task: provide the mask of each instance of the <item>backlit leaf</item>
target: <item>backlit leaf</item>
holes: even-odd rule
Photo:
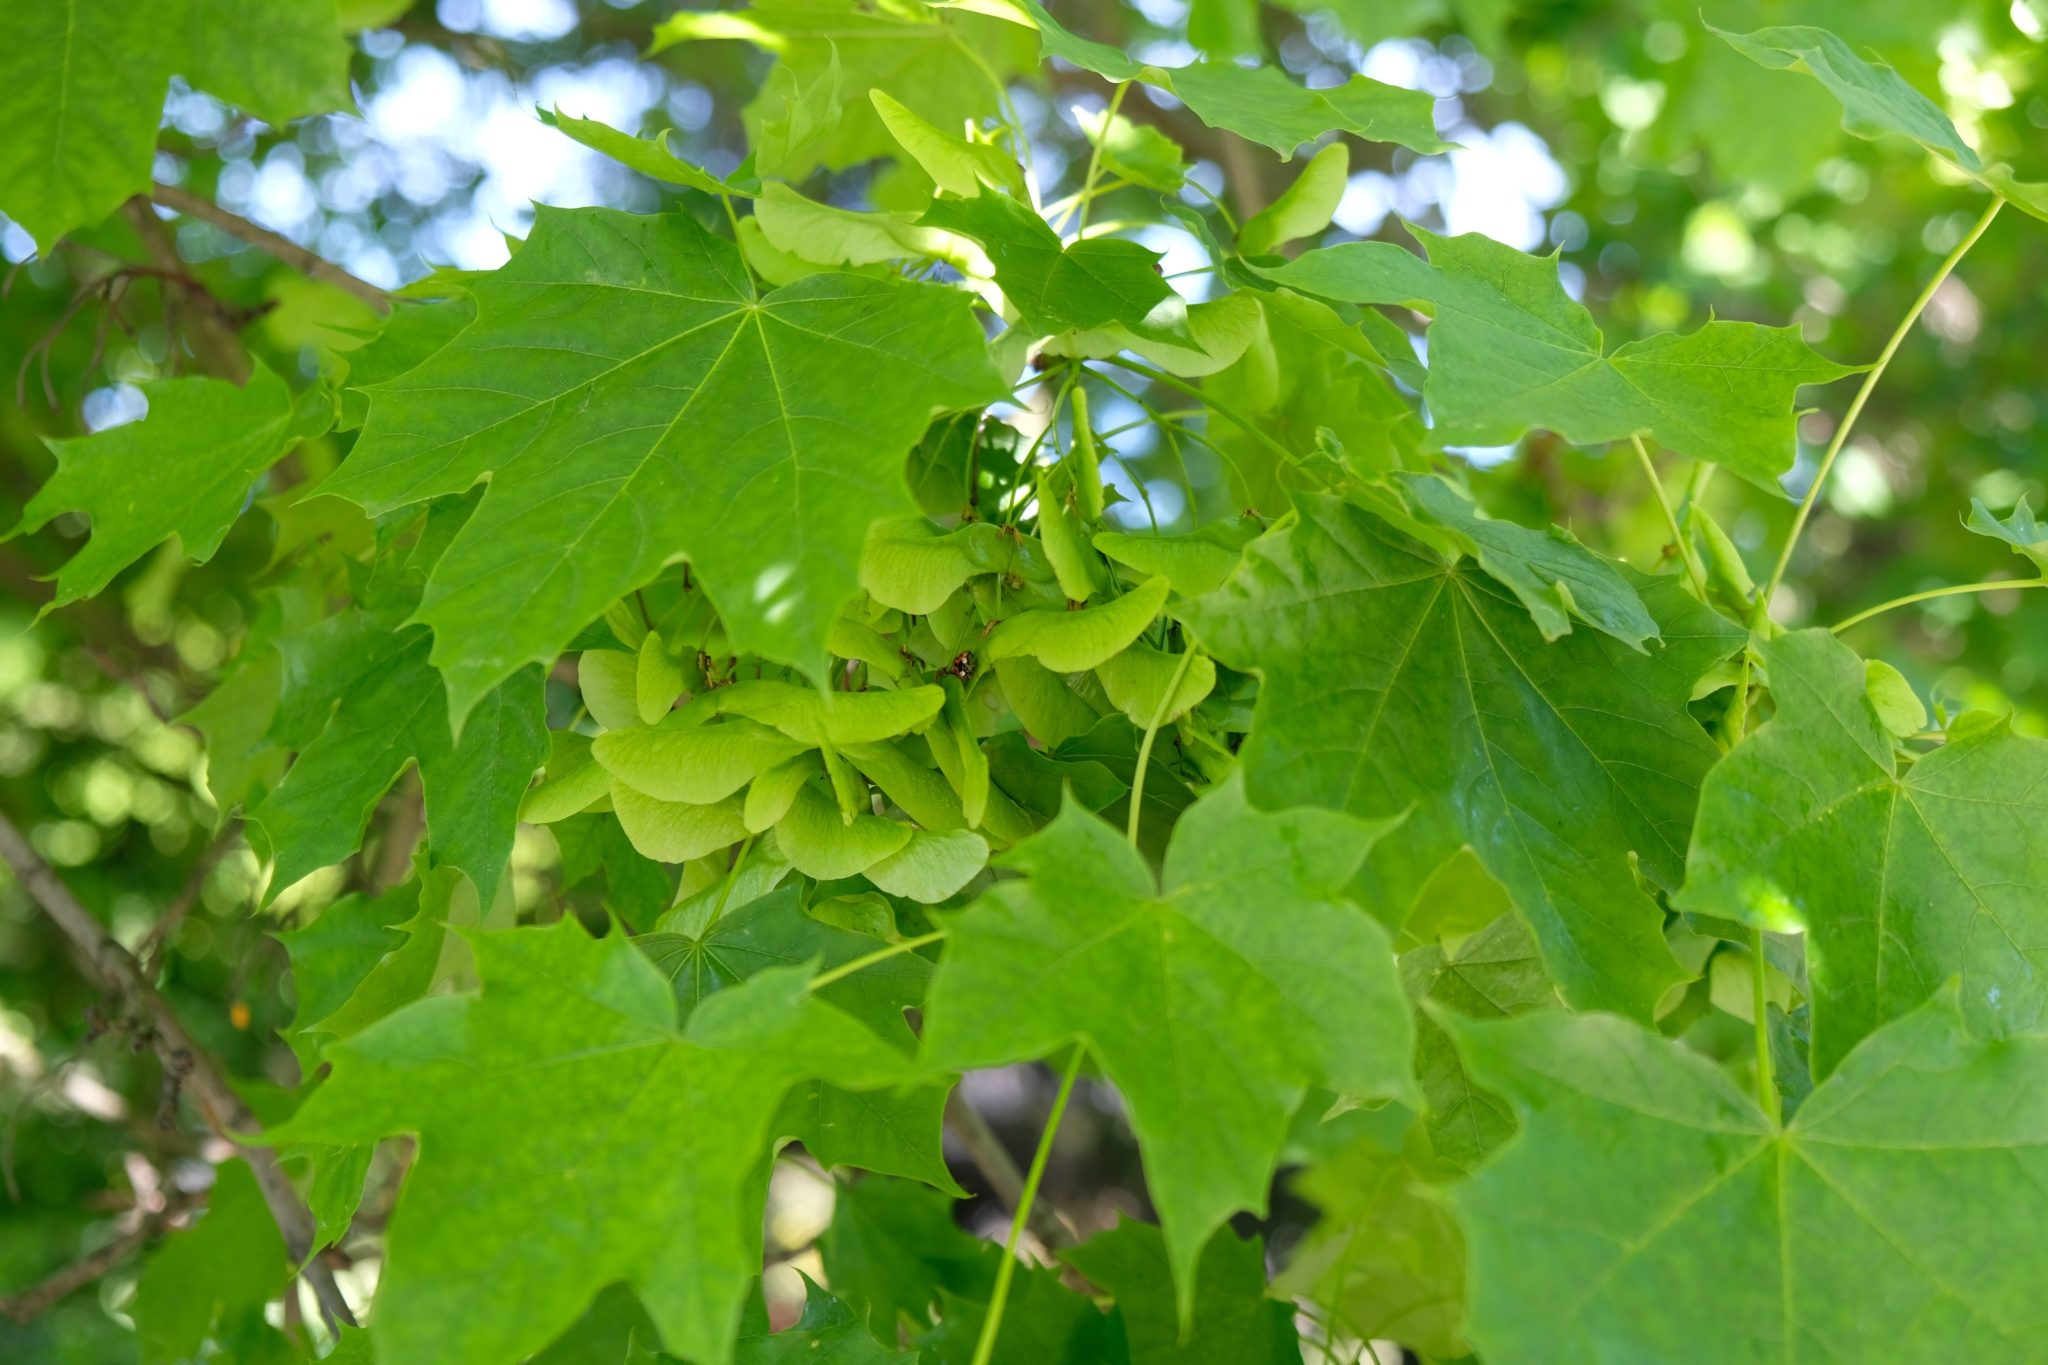
[[[143,419],[91,435],[48,442],[58,461],[57,470],[30,501],[10,535],[35,531],[63,511],[88,510],[93,522],[93,538],[59,572],[52,608],[99,593],[115,575],[159,544],[175,536],[187,557],[200,562],[210,559],[248,503],[255,479],[302,440],[322,433],[332,418],[331,402],[316,393],[296,402],[282,380],[258,363],[245,387],[210,378],[158,379],[139,386],[151,409]]]
[[[1323,248],[1261,273],[1295,289],[1347,302],[1403,305],[1431,313],[1429,380],[1424,392],[1438,425],[1433,435],[1440,444],[1506,445],[1535,428],[1548,428],[1568,441],[1591,444],[1645,434],[1675,452],[1713,461],[1769,490],[1793,464],[1796,390],[1855,372],[1811,351],[1796,327],[1772,328],[1744,322],[1711,321],[1693,333],[1660,335],[1609,350],[1590,313],[1562,290],[1554,260],[1528,255],[1474,233],[1444,238],[1411,225],[1410,231],[1429,251],[1428,262],[1389,242],[1360,242]]]
[[[2048,1004],[2048,796],[2048,741],[2015,733],[2008,720],[1973,713],[1952,727],[1947,744],[1906,764],[1866,695],[1863,662],[1823,630],[1781,636],[1761,647],[1777,709],[1775,717],[1731,753],[1705,781],[1684,890],[1676,902],[1684,908],[1807,936],[1813,995],[1813,1071],[1826,1076],[1864,1035],[1914,1009],[1960,973],[1962,1017],[1994,1035],[2034,1028]]]

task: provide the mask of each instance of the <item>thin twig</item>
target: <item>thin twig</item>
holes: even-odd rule
[[[201,1047],[142,973],[135,959],[76,898],[55,871],[35,852],[11,820],[0,812],[0,858],[67,939],[93,978],[108,992],[149,1022],[148,1038],[168,1074],[178,1076],[212,1131],[236,1147],[254,1174],[292,1260],[301,1270],[330,1322],[354,1323],[354,1318],[327,1266],[313,1255],[315,1223],[270,1148],[243,1146],[235,1136],[256,1133],[261,1127],[210,1054]]]
[[[1869,398],[1911,329],[1947,278],[1991,224],[2005,201],[1995,193],[1988,208],[1938,267],[1889,338],[1875,362],[1870,367],[1821,457],[1813,479],[1800,503],[1772,573],[1761,594],[1766,610],[1785,576],[1794,551],[1836,459],[1845,444]]]
[[[1871,618],[1898,608],[1944,597],[2015,590],[2024,590],[2048,587],[2048,578],[2037,579],[1995,580],[1954,585],[1925,590],[1889,600],[1859,612],[1831,627],[1832,633],[1839,634]]]
[[[240,819],[231,819],[193,865],[181,890],[139,945],[137,954],[142,964],[142,976],[151,982],[156,979],[169,944],[184,920],[197,903],[212,871],[236,842],[243,830]]]
[[[972,1361],[972,1365],[989,1365],[998,1339],[1009,1289],[1017,1263],[1019,1242],[1025,1229],[1065,1111],[1075,1086],[1086,1050],[1085,1044],[1076,1042],[1046,1121],[1023,1187],[1012,1223]]]
[[[958,1140],[1004,1205],[1014,1210],[1021,1206],[1025,1177],[986,1118],[956,1089],[948,1099],[944,1113],[945,1130]],[[1065,1246],[1079,1240],[1059,1212],[1048,1203],[1040,1202],[1032,1206],[1029,1223],[1033,1235],[1046,1247]]]
[[[326,283],[349,293],[382,313],[391,310],[390,296],[382,289],[311,252],[283,236],[217,206],[209,200],[178,187],[159,182],[153,185],[151,197],[158,203],[186,215],[205,221],[243,242],[261,250],[312,279]]]
[[[382,842],[372,876],[371,889],[379,894],[403,883],[411,873],[414,853],[425,825],[424,796],[417,776],[409,776],[388,808]]]
[[[208,372],[237,384],[245,383],[251,372],[251,362],[220,302],[208,290],[175,292],[164,290],[165,321],[168,330],[180,319],[190,319],[179,331],[191,345],[194,355]],[[145,251],[166,279],[185,275],[183,262],[164,225],[147,199],[137,196],[124,207]],[[189,310],[180,305],[188,299],[197,305]]]
[[[140,1213],[131,1226],[105,1244],[21,1292],[0,1299],[0,1313],[18,1324],[25,1324],[128,1260],[160,1232],[180,1208],[176,1206],[161,1211]]]

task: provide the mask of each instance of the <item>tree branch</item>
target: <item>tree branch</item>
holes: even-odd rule
[[[1026,1178],[984,1116],[956,1089],[948,1098],[944,1112],[944,1127],[962,1146],[1005,1205],[1014,1210],[1020,1206]],[[1079,1240],[1048,1201],[1034,1203],[1029,1216],[1029,1227],[1042,1246],[1053,1248],[1072,1244]]]
[[[162,1231],[175,1209],[141,1213],[127,1229],[105,1244],[19,1293],[0,1299],[0,1313],[18,1324],[24,1324],[126,1261]]]
[[[197,306],[187,311],[180,306],[179,295],[166,287],[163,298],[167,325],[182,313],[190,317],[189,325],[182,329],[203,369],[238,385],[246,382],[251,372],[251,362],[234,329],[222,317],[218,300],[203,289],[197,297]],[[125,204],[125,212],[153,266],[167,278],[190,280],[173,242],[150,202],[138,196]]]
[[[390,311],[390,296],[383,290],[272,231],[217,206],[209,200],[178,187],[158,182],[153,185],[152,196],[156,203],[208,223],[312,278],[343,290],[381,312]]]
[[[328,1319],[353,1325],[354,1318],[327,1266],[313,1255],[314,1222],[270,1148],[243,1146],[234,1135],[255,1133],[261,1126],[233,1089],[217,1062],[197,1043],[141,971],[135,959],[78,900],[5,814],[0,812],[0,856],[26,890],[62,932],[90,974],[107,991],[148,1021],[150,1042],[169,1075],[178,1075],[211,1129],[234,1147],[249,1165],[283,1237],[289,1256],[312,1288]]]

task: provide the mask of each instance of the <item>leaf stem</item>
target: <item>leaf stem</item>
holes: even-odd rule
[[[1176,424],[1170,416],[1161,412],[1136,393],[1102,373],[1095,372],[1094,377],[1113,391],[1129,400],[1147,414],[1148,421],[1130,425],[1156,425],[1166,437],[1169,448],[1173,453],[1180,485],[1190,519],[1198,521],[1198,501],[1185,461],[1171,428]],[[1123,427],[1100,434],[1105,437],[1121,433],[1128,428]],[[1130,470],[1134,482],[1142,492],[1145,484]]]
[[[1018,496],[1032,473],[1038,453],[1048,438],[1056,433],[1060,415],[1074,383],[1079,365],[1061,366],[1058,372],[1063,375],[1063,381],[1053,398],[1046,422],[1021,458],[1010,484],[995,508],[1004,515],[1005,524],[1015,526],[1022,504]]]
[[[722,883],[718,897],[714,905],[708,924],[716,924],[725,910],[745,862],[751,851],[758,836],[751,832],[742,843]]]
[[[1110,139],[1112,126],[1129,87],[1129,82],[1119,82],[1115,87],[1106,112],[1101,139],[1094,141],[1079,197],[1075,232],[1077,237],[1085,234],[1095,186],[1100,170],[1102,146]]]
[[[1681,529],[1677,516],[1648,451],[1639,435],[1631,435],[1631,442],[1655,496],[1687,575],[1701,600],[1706,601],[1707,593],[1704,571],[1690,542]]]
[[[1939,266],[1890,337],[1856,393],[1825,450],[1813,480],[1797,509],[1791,528],[1761,599],[1767,606],[1783,580],[1795,548],[1834,463],[1874,389],[1906,337],[1939,288],[1992,223],[2005,201],[1994,193],[1990,206]]]
[[[807,987],[814,992],[879,962],[943,939],[947,936],[947,930],[939,929],[891,944],[881,949],[851,960],[812,978]]]
[[[1775,1124],[1781,1117],[1781,1107],[1776,1087],[1770,1046],[1762,930],[1753,926],[1750,935],[1753,1016],[1757,1070],[1756,1085],[1759,1104]]]
[[[1082,194],[1077,191],[1046,206],[1043,212],[1048,221],[1070,214],[1082,201]],[[1112,175],[1093,191],[1096,198],[1115,190],[1130,187],[1132,182]]]
[[[1210,411],[1224,418],[1266,446],[1290,464],[1300,465],[1300,457],[1282,445],[1264,430],[1197,388],[1162,370],[1121,356],[1103,358],[1106,363],[1143,376],[1151,381],[1173,389],[1200,403]]]
[[[1239,226],[1233,214],[1221,198],[1210,190],[1198,180],[1190,176],[1185,183],[1206,198],[1218,212],[1234,238],[1239,230]]]
[[[734,245],[744,270],[757,295],[761,288],[761,281],[747,257],[744,239],[740,230],[740,221],[730,195],[720,193],[718,197],[733,233]]]
[[[1023,1191],[1015,1212],[1006,1244],[1006,1253],[996,1277],[987,1313],[972,1359],[972,1365],[988,1365],[996,1344],[1010,1286],[1017,1263],[1017,1248],[1050,1156],[1052,1146],[1074,1087],[1086,1049],[1085,1044],[1076,1042],[1027,1174]]]
[[[1831,627],[1832,633],[1839,634],[1867,620],[1894,609],[1923,601],[1957,595],[2048,587],[2048,578],[2011,580],[1992,580],[1940,587],[1902,596],[1863,610]]]
[[[1198,649],[1190,642],[1182,654],[1145,732],[1137,756],[1130,797],[1130,808],[1127,823],[1127,838],[1133,849],[1137,847],[1142,815],[1142,802],[1148,765],[1157,734],[1173,704],[1181,684]]]

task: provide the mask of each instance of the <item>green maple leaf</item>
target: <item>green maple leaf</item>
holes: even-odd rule
[[[722,179],[679,157],[669,150],[670,132],[666,131],[654,138],[641,138],[594,119],[585,119],[565,114],[557,108],[537,110],[540,120],[574,140],[651,179],[684,186],[707,194],[748,197],[751,191],[728,180]]]
[[[296,1011],[287,1036],[307,1073],[316,1069],[320,1045],[317,1026],[344,1005],[381,961],[407,940],[403,925],[418,912],[422,883],[415,878],[380,896],[350,895],[326,907],[309,926],[273,934],[290,958]]]
[[[1811,26],[1771,27],[1740,35],[1708,25],[1711,30],[1737,51],[1766,69],[1799,71],[1814,78],[1842,104],[1842,128],[1869,140],[1892,134],[1913,140],[1942,161],[2038,218],[2048,219],[2048,184],[2017,181],[2006,165],[1986,166],[1941,108],[1902,78],[1891,66],[1861,58],[1836,34]]]
[[[1452,145],[1436,137],[1433,113],[1435,101],[1427,91],[1406,89],[1356,75],[1340,86],[1312,90],[1299,85],[1274,67],[1245,67],[1229,61],[1204,61],[1175,69],[1146,68],[1145,79],[1170,91],[1205,123],[1266,145],[1286,159],[1302,144],[1331,131],[1344,131],[1366,140],[1396,143],[1425,155],[1450,150]]]
[[[1189,1331],[1181,1332],[1163,1235],[1158,1227],[1124,1218],[1117,1226],[1061,1254],[1060,1259],[1080,1272],[1091,1284],[1110,1295],[1123,1316],[1133,1365],[1299,1365],[1302,1355],[1292,1305],[1267,1296],[1262,1243],[1227,1234],[1210,1239],[1197,1268],[1196,1311]]]
[[[634,942],[672,982],[683,1021],[705,1000],[769,968],[815,961],[828,970],[886,948],[882,939],[818,921],[803,910],[801,889],[791,886],[727,911],[696,936],[667,930],[640,936]],[[917,1179],[962,1196],[945,1163],[940,1134],[949,1085],[923,1085],[895,1090],[857,1091],[815,1080],[794,1089],[783,1112],[790,1134],[804,1142],[811,1156],[826,1168],[851,1167]],[[916,1044],[903,1011],[921,1005],[933,967],[925,958],[907,953],[879,961],[823,988],[818,994],[909,1054]]]
[[[1185,183],[1189,169],[1182,148],[1153,125],[1135,122],[1119,114],[1112,116],[1105,110],[1096,112],[1077,105],[1075,117],[1086,139],[1098,150],[1104,170],[1141,186],[1165,193],[1177,193]]]
[[[2044,528],[2037,519],[2026,496],[2022,496],[2008,516],[2001,521],[1980,499],[1972,498],[1971,509],[1965,524],[1970,531],[2004,542],[2016,553],[2033,563],[2039,573],[2048,576],[2048,528]]]
[[[999,883],[953,923],[925,1008],[924,1058],[931,1067],[955,1070],[1045,1056],[1069,1040],[1083,1040],[1128,1103],[1186,1317],[1194,1290],[1194,1269],[1204,1242],[1233,1211],[1262,1208],[1290,1115],[1314,1082],[1359,1095],[1406,1093],[1412,1030],[1383,931],[1340,892],[1382,829],[1329,812],[1258,813],[1232,783],[1188,809],[1176,825],[1160,881],[1114,829],[1070,801],[1049,827],[1005,856],[1023,879]]]
[[[1581,631],[1547,644],[1519,602],[1468,560],[1451,563],[1371,513],[1319,494],[1296,500],[1300,521],[1254,542],[1238,575],[1216,593],[1189,606],[1185,618],[1219,661],[1264,678],[1243,760],[1250,797],[1264,807],[1319,805],[1371,818],[1407,817],[1378,847],[1368,867],[1375,911],[1398,921],[1435,869],[1467,845],[1506,888],[1541,944],[1546,964],[1570,1000],[1584,1008],[1615,1008],[1643,1018],[1681,973],[1662,937],[1663,912],[1638,883],[1638,872],[1665,888],[1678,885],[1697,789],[1718,751],[1685,709],[1695,679],[1739,644],[1742,633],[1686,595],[1672,579],[1630,578],[1662,628],[1663,646],[1646,655],[1602,635]]]
[[[1760,645],[1776,715],[1727,756],[1705,782],[1680,906],[1773,929],[1806,933],[1813,1002],[1813,1070],[1824,1077],[1865,1034],[1920,1005],[1950,977],[1961,974],[1963,1013],[1976,1026],[1997,1033],[2033,1028],[2048,1002],[2048,741],[2014,733],[2009,721],[1974,712],[1956,723],[1943,747],[1905,763],[1866,695],[1864,662],[1825,630],[1807,630]]]
[[[1403,984],[1417,1001],[1479,1019],[1507,1018],[1533,1009],[1558,1007],[1557,992],[1543,967],[1538,948],[1524,921],[1508,913],[1460,943],[1454,952],[1435,944],[1402,955]],[[1427,1104],[1425,1118],[1433,1153],[1454,1168],[1470,1170],[1512,1136],[1515,1124],[1507,1102],[1475,1084],[1452,1041],[1426,1008],[1417,1019],[1416,1074]]]
[[[195,1224],[171,1237],[146,1263],[131,1304],[140,1358],[147,1365],[170,1365],[196,1359],[208,1338],[227,1343],[259,1335],[268,1350],[279,1350],[285,1344],[262,1318],[264,1307],[289,1283],[292,1264],[253,1172],[244,1160],[232,1159],[214,1166],[214,1180],[205,1211]]]
[[[1433,98],[1425,91],[1390,86],[1360,75],[1337,87],[1312,90],[1296,83],[1276,67],[1244,67],[1230,61],[1201,61],[1173,69],[1135,62],[1117,47],[1079,37],[1057,22],[1038,0],[1021,0],[1021,6],[1038,28],[1043,56],[1055,57],[1120,83],[1135,80],[1166,90],[1186,104],[1203,123],[1269,146],[1286,159],[1302,144],[1337,129],[1368,140],[1395,142],[1427,155],[1450,149],[1435,134]]]
[[[1541,1012],[1494,1024],[1443,1016],[1479,1079],[1515,1103],[1524,1135],[1450,1197],[1470,1246],[1470,1338],[1481,1357],[1508,1360],[1711,1362],[1879,1360],[1903,1351],[1976,1361],[2042,1360],[2040,1225],[2048,1210],[2042,1158],[2048,1142],[2048,1040],[1973,1041],[1946,996],[1869,1037],[1783,1127],[1773,1123],[1706,1058],[1618,1018]]]
[[[346,382],[341,395],[341,416],[337,426],[344,430],[361,428],[368,415],[368,396],[365,390],[410,371],[450,342],[464,328],[475,320],[475,304],[466,295],[433,302],[399,302],[374,336],[357,349],[345,353]]]
[[[459,740],[452,735],[442,676],[429,664],[430,638],[417,628],[394,630],[396,611],[356,611],[332,619],[287,653],[298,675],[280,706],[310,713],[312,723],[285,778],[248,815],[265,837],[277,865],[271,886],[279,891],[321,867],[340,862],[359,847],[371,812],[408,767],[417,765],[423,789],[430,861],[463,870],[488,908],[511,853],[518,810],[532,776],[548,756],[543,672],[526,667],[493,688],[471,712]]]
[[[1585,548],[1569,531],[1553,526],[1542,532],[1488,517],[1441,476],[1404,474],[1395,476],[1424,517],[1453,535],[1460,548],[1520,599],[1546,639],[1553,640],[1570,632],[1574,616],[1638,650],[1658,635],[1658,627],[1633,586],[1608,562]]]
[[[1274,1287],[1276,1292],[1310,1299],[1325,1308],[1334,1327],[1358,1339],[1394,1339],[1432,1359],[1452,1360],[1470,1353],[1462,1335],[1466,1288],[1464,1242],[1456,1221],[1436,1191],[1425,1185],[1408,1157],[1384,1149],[1368,1136],[1290,1179],[1292,1191],[1318,1208],[1319,1219],[1293,1250]]]
[[[951,129],[998,114],[1004,77],[1030,65],[1029,36],[1016,24],[966,10],[915,4],[879,6],[858,0],[806,0],[802,3],[757,5],[741,12],[673,14],[655,27],[650,56],[680,43],[723,39],[749,42],[775,55],[777,65],[743,113],[750,147],[760,148],[789,123],[792,105],[829,82],[838,92],[835,120],[786,154],[774,173],[795,183],[817,168],[840,169],[900,150],[868,97],[880,89],[936,128]]]
[[[1131,1365],[1131,1352],[1121,1308],[1101,1311],[1093,1300],[1069,1290],[1053,1270],[1029,1265],[1015,1275],[1003,1319],[986,1365]],[[987,1302],[941,1291],[942,1312],[936,1329],[918,1340],[924,1365],[974,1365],[988,1310]]]
[[[881,1345],[852,1306],[824,1290],[806,1275],[804,1309],[798,1321],[778,1333],[771,1330],[765,1305],[758,1298],[750,1302],[736,1345],[734,1365],[868,1365],[905,1359],[901,1353]]]
[[[0,142],[0,209],[22,226],[45,252],[70,230],[103,220],[132,195],[148,195],[158,129],[171,77],[176,74],[275,125],[312,112],[349,108],[348,47],[342,40],[333,0],[164,0],[140,13],[128,0],[50,0],[16,7],[0,63],[0,124],[10,131]]]
[[[899,1339],[899,1323],[911,1323],[913,1332],[927,1329],[942,1295],[984,1303],[990,1295],[1001,1252],[994,1244],[966,1233],[953,1218],[954,1199],[941,1192],[907,1180],[866,1177],[838,1187],[830,1222],[818,1244],[827,1279],[842,1294],[869,1305],[871,1330],[891,1344]]]
[[[1095,236],[1065,246],[1051,226],[1028,206],[1003,194],[984,192],[968,199],[946,198],[935,201],[919,220],[919,225],[964,234],[981,242],[994,268],[996,282],[1027,328],[1046,334],[1120,324],[1139,335],[1158,338],[1185,335],[1185,308],[1157,270],[1158,254],[1131,241]]]
[[[1426,375],[1413,360],[1409,342],[1390,321],[1367,310],[1367,318],[1384,323],[1397,334],[1379,346],[1324,302],[1285,289],[1256,294],[1264,339],[1239,362],[1206,380],[1204,390],[1242,414],[1286,448],[1308,451],[1323,443],[1325,430],[1336,437],[1347,457],[1369,471],[1420,467],[1425,431],[1410,399],[1397,392],[1386,371],[1393,368],[1411,388],[1421,388]],[[1245,507],[1282,511],[1296,479],[1293,470],[1249,434],[1221,428],[1210,436],[1227,452],[1233,498]]]
[[[492,1364],[534,1352],[574,1321],[600,1288],[619,1280],[630,1283],[672,1353],[718,1365],[730,1360],[742,1304],[759,1267],[760,1171],[789,1088],[811,1077],[885,1085],[902,1071],[902,1057],[844,1013],[806,993],[807,968],[769,970],[704,1002],[679,1030],[671,985],[622,934],[592,941],[571,916],[553,926],[470,935],[483,986],[481,995],[430,997],[329,1048],[333,1074],[271,1141],[369,1142],[397,1132],[417,1133],[421,1151],[390,1228],[388,1258],[371,1329],[380,1365],[437,1362]]]
[[[469,487],[487,473],[490,487],[431,575],[416,618],[434,628],[434,655],[457,717],[524,663],[552,661],[585,625],[680,554],[690,554],[737,650],[767,654],[823,673],[825,634],[856,582],[860,549],[873,520],[912,509],[902,464],[936,409],[968,407],[1002,392],[966,294],[954,289],[828,273],[758,296],[733,246],[684,217],[540,209],[533,235],[505,268],[474,283],[478,321],[417,368],[371,391],[370,417],[354,453],[323,489],[377,512]]]
[[[254,480],[300,442],[324,432],[332,418],[332,402],[318,389],[296,402],[283,380],[257,362],[246,386],[199,377],[148,381],[139,386],[150,407],[142,419],[87,436],[46,441],[58,460],[57,470],[29,502],[10,535],[36,531],[64,511],[84,511],[93,519],[90,542],[58,571],[56,592],[47,610],[99,593],[114,576],[159,544],[176,536],[186,556],[199,563],[210,559],[247,504]]]
[[[1826,383],[1858,370],[1829,361],[1806,346],[1797,327],[1772,328],[1745,322],[1710,322],[1690,335],[1663,334],[1609,351],[1590,313],[1562,290],[1555,258],[1531,256],[1477,234],[1443,238],[1410,224],[1409,231],[1429,252],[1428,262],[1390,242],[1349,243],[1317,250],[1259,273],[1291,288],[1351,303],[1403,305],[1430,313],[1430,366],[1424,395],[1437,424],[1432,435],[1439,444],[1503,445],[1541,427],[1575,443],[1599,443],[1644,434],[1675,452],[1715,462],[1772,492],[1796,455],[1795,394],[1804,385]]]

